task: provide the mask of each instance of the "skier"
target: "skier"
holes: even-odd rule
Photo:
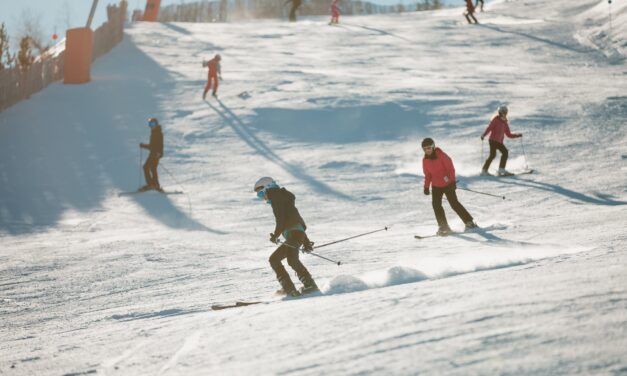
[[[271,177],[261,177],[254,185],[254,190],[259,198],[264,200],[271,205],[275,216],[276,224],[274,232],[270,234],[270,241],[276,244],[282,234],[286,241],[276,249],[269,258],[270,265],[276,274],[277,279],[286,295],[296,297],[300,295],[319,290],[311,275],[299,259],[299,248],[303,245],[305,252],[312,252],[313,244],[306,235],[306,225],[295,205],[295,196],[284,188],[280,188],[276,182]],[[281,261],[286,258],[288,264],[297,274],[303,286],[299,293]]]
[[[490,176],[488,170],[494,158],[495,158],[497,148],[501,153],[501,157],[498,172],[497,171],[498,176],[509,176],[514,175],[505,169],[508,157],[508,150],[504,145],[504,134],[511,138],[523,137],[521,133],[513,134],[510,131],[507,118],[508,110],[507,105],[502,105],[498,107],[498,114],[493,117],[487,128],[481,136],[481,140],[483,141],[485,136],[490,133],[489,139],[490,153],[482,168],[481,176]]]
[[[480,9],[481,12],[485,11],[484,10],[484,0],[476,0],[475,7],[476,8],[479,4],[479,3],[481,4]]]
[[[158,176],[157,169],[160,159],[163,155],[163,135],[161,127],[157,119],[155,118],[151,118],[147,120],[151,131],[149,144],[140,143],[139,147],[150,151],[149,155],[143,167],[146,184],[138,190],[144,192],[152,189],[163,192],[158,180]]]
[[[439,148],[436,148],[433,139],[429,138],[425,138],[422,142],[422,147],[425,154],[423,160],[423,172],[425,177],[424,188],[424,195],[430,195],[429,187],[432,186],[432,205],[439,228],[436,235],[443,236],[449,235],[452,232],[448,224],[442,204],[442,198],[445,194],[448,202],[465,224],[465,230],[470,230],[478,227],[472,217],[458,200],[456,194],[456,182],[454,165],[450,157]]]
[[[295,22],[296,20],[296,10],[301,6],[302,2],[302,0],[287,0],[284,4],[292,3],[291,8],[289,14],[289,21],[291,22]]]
[[[472,24],[471,17],[473,21],[475,22],[473,23],[478,24],[478,22],[474,15],[475,7],[472,2],[472,0],[465,0],[467,9],[465,13],[464,11],[464,16],[465,16],[469,24]]]
[[[331,9],[331,21],[330,19],[329,25],[338,24],[339,22],[340,10],[338,4],[338,0],[332,0]]]
[[[213,81],[213,87],[212,96],[217,98],[218,80],[222,80],[221,71],[221,64],[220,66],[221,56],[217,53],[214,58],[206,62],[203,61],[203,67],[208,67],[208,80],[203,93],[203,100],[206,98],[207,92],[211,89]]]

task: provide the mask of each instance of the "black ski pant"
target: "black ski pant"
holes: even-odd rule
[[[299,249],[305,238],[305,233],[301,231],[289,231],[287,241],[276,249],[272,254],[269,259],[270,264],[276,274],[277,279],[286,293],[296,289],[290,277],[282,263],[283,259],[287,258],[288,265],[296,272],[299,279],[305,286],[311,285],[313,280],[309,272],[301,262],[299,258]]]
[[[499,167],[500,168],[504,169],[506,165],[508,157],[508,150],[503,144],[493,140],[489,140],[490,152],[488,157],[483,166],[483,170],[488,170],[493,160],[496,156],[497,148],[501,152],[501,156],[500,160]]]
[[[449,186],[445,187],[432,187],[432,205],[439,228],[448,227],[446,216],[442,204],[442,198],[445,194],[450,205],[462,220],[465,223],[473,220],[473,218],[459,201],[456,195],[455,188],[454,186]]]
[[[294,22],[296,21],[296,11],[300,6],[302,2],[302,0],[292,0],[292,5],[289,14],[289,21]]]
[[[159,183],[158,178],[157,168],[161,157],[159,153],[151,152],[146,160],[145,164],[143,166],[144,175],[145,179],[147,185],[154,187],[160,187]]]

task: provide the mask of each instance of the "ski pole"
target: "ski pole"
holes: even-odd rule
[[[471,189],[458,187],[458,189],[459,189],[475,193],[480,194],[486,195],[489,196],[501,198],[504,200],[506,199],[506,197],[483,192],[472,190]]]
[[[341,261],[336,261],[325,257],[321,255],[317,254],[313,252],[304,252],[320,258],[334,263],[338,265],[339,266],[341,265]]]
[[[482,165],[484,161],[484,141],[485,140],[481,139],[481,158],[480,165]]]
[[[303,251],[304,253],[312,255],[323,259],[331,262],[338,265],[339,266],[341,265],[341,261],[336,261],[323,256],[316,253],[312,252]],[[301,250],[300,247],[296,247],[286,242],[276,242],[277,245],[284,245],[291,248],[298,250]]]
[[[342,242],[352,239],[364,236],[378,232],[383,231],[388,231],[388,226],[384,227],[384,228],[364,233],[346,238],[335,241],[334,241],[327,243],[314,247],[314,249],[317,249]]]
[[[140,146],[139,152],[140,150],[139,157],[139,166],[138,183],[138,190],[140,186],[141,188],[141,177],[142,169],[141,165],[142,159],[142,149]]]
[[[524,148],[524,143],[522,137],[520,137],[521,145],[523,154],[525,161],[525,169],[528,170],[528,163],[526,155]]]

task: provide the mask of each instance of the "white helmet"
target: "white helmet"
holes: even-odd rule
[[[266,189],[278,186],[274,179],[270,177],[261,177],[254,185],[254,192],[259,192]]]
[[[503,114],[507,114],[508,112],[508,107],[505,105],[500,105],[498,108],[498,113],[502,115]]]

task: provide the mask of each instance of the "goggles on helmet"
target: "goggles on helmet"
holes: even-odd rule
[[[151,127],[153,127],[158,125],[158,123],[156,119],[151,119],[150,121],[149,119],[148,125]]]

